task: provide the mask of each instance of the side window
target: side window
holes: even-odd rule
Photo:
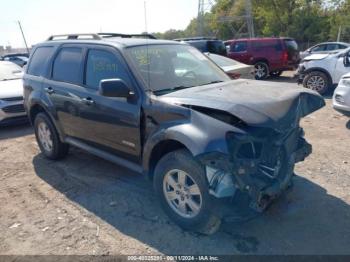
[[[246,41],[242,41],[240,42],[235,42],[235,43],[231,45],[231,52],[242,52],[247,51],[247,43]]]
[[[331,51],[339,49],[339,48],[338,44],[328,44],[327,47],[327,51]]]
[[[122,66],[120,62],[117,57],[113,54],[107,51],[101,50],[89,50],[88,54],[85,73],[85,84],[89,87],[94,89],[98,89],[100,81],[104,79],[109,79],[118,78],[123,80],[128,83],[129,79],[128,75],[126,71]]]
[[[315,52],[324,51],[326,50],[326,45],[319,45],[311,49],[311,52]]]
[[[83,57],[81,48],[71,47],[63,47],[59,52],[54,62],[53,66],[53,70],[52,77],[54,80],[71,83],[76,84],[81,84],[81,71],[82,57]]]
[[[339,49],[345,49],[349,47],[344,45],[339,44]]]
[[[53,47],[38,47],[34,52],[28,67],[27,73],[31,75],[38,76],[42,76],[44,75],[48,65],[48,62],[52,55],[53,55],[54,49]]]

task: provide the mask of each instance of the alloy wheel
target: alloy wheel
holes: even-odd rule
[[[321,76],[315,75],[309,78],[306,84],[307,88],[312,89],[310,90],[315,90],[315,91],[319,92],[325,89],[326,85],[326,82]]]
[[[41,122],[38,126],[38,134],[39,140],[41,144],[46,151],[51,152],[53,147],[53,142],[51,132],[48,126],[45,122]]]
[[[176,213],[182,217],[187,218],[192,218],[196,216],[200,212],[202,204],[202,196],[199,187],[191,176],[187,173],[181,170],[176,169],[168,171],[164,177],[163,184],[163,190],[165,198],[169,205]]]

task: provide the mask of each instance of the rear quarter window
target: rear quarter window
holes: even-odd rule
[[[285,39],[284,41],[288,51],[298,51],[298,45],[295,40],[291,39]]]
[[[28,74],[36,76],[43,76],[46,74],[48,66],[48,62],[52,56],[54,52],[54,47],[38,47],[34,52],[31,58],[27,71]]]

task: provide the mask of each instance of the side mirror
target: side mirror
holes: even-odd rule
[[[108,97],[123,97],[127,98],[133,94],[130,90],[130,89],[124,81],[120,79],[104,79],[100,81],[99,91],[100,95]]]
[[[344,56],[343,61],[345,67],[350,67],[350,53],[346,53]]]

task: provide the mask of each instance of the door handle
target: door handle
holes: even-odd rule
[[[44,88],[47,93],[50,94],[54,93],[54,89],[51,87],[47,87],[45,88]]]
[[[87,98],[85,98],[81,99],[82,102],[88,105],[93,105],[94,103],[94,101],[89,97]]]

